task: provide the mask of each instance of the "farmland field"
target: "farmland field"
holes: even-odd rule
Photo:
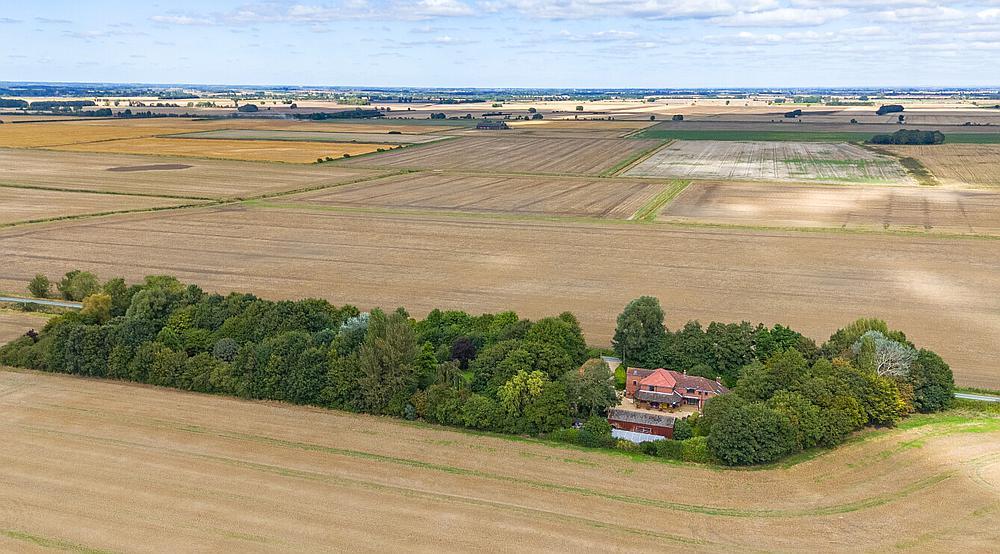
[[[662,211],[659,219],[667,221],[698,222],[758,226],[909,230],[1000,235],[1000,194],[982,191],[945,190],[922,187],[846,186],[748,183],[728,182],[699,182],[691,185]]]
[[[901,129],[920,129],[916,126],[880,125],[861,126],[848,124],[808,124],[753,122],[686,121],[678,124],[666,123],[640,131],[635,136],[639,138],[665,140],[670,139],[681,140],[742,141],[782,141],[805,142],[865,142],[877,134],[888,134]],[[937,128],[945,133],[947,143],[991,144],[1000,143],[1000,133],[993,127],[935,126],[925,126],[922,130]]]
[[[327,157],[340,158],[346,154],[351,156],[374,152],[379,148],[392,149],[394,145],[382,143],[336,143],[251,140],[209,140],[174,138],[149,137],[142,138],[83,143],[52,147],[64,151],[158,155],[165,156],[188,156],[201,158],[298,163],[313,163],[319,158]]]
[[[301,194],[278,200],[321,205],[447,210],[490,213],[539,214],[627,218],[663,189],[663,185],[645,180],[546,177],[494,176],[427,173],[423,174],[409,174]]]
[[[191,129],[182,121],[155,121],[155,125],[131,125],[116,121],[99,120],[91,122],[58,122],[7,124],[0,126],[0,147],[16,147],[25,148],[62,146],[104,141],[150,137],[160,134],[181,133]]]
[[[899,146],[885,147],[900,156],[918,159],[943,185],[972,186],[995,188],[1000,187],[1000,145],[965,145],[946,144],[931,146]]]
[[[669,226],[490,220],[489,216],[399,215],[231,206],[60,223],[0,231],[0,251],[5,253],[0,290],[21,290],[36,272],[56,276],[77,268],[136,281],[148,274],[169,273],[214,291],[241,290],[272,298],[320,297],[365,308],[407,306],[416,316],[435,308],[496,312],[512,309],[531,319],[568,310],[577,314],[591,344],[608,344],[617,314],[628,301],[644,293],[661,297],[672,329],[691,319],[783,323],[822,341],[840,326],[861,316],[885,318],[893,328],[905,329],[912,340],[940,353],[953,367],[959,384],[1000,388],[1000,370],[994,361],[1000,342],[1000,241],[860,234],[674,228]]]
[[[782,180],[791,181],[908,183],[912,182],[896,159],[869,151],[854,145],[844,144],[780,142],[676,141],[662,148],[625,172],[624,176],[706,179]]]
[[[356,180],[372,174],[362,170],[350,169],[328,164],[304,166],[284,164],[271,164],[105,154],[99,156],[83,153],[34,150],[0,149],[0,183],[61,189],[201,198],[221,198],[244,197]]]
[[[198,545],[204,551],[274,552],[301,551],[393,551],[462,552],[492,550],[501,543],[517,551],[633,552],[680,548],[686,552],[729,551],[857,551],[859,542],[873,550],[986,552],[1000,541],[996,520],[1000,482],[1000,426],[997,418],[975,412],[916,417],[899,429],[876,431],[817,458],[788,467],[751,471],[723,471],[526,440],[472,434],[397,420],[279,404],[255,402],[62,375],[0,370],[0,458],[5,486],[0,487],[0,550],[17,551],[43,546],[78,552],[176,552]]]
[[[640,140],[588,138],[524,138],[492,137],[470,137],[384,153],[346,162],[345,165],[356,167],[407,169],[431,169],[520,173],[596,175],[613,168],[617,164],[656,146],[659,142]]]
[[[43,190],[0,186],[0,226],[14,223],[66,216],[70,216],[128,210],[153,209],[192,203],[195,201],[144,196],[112,195],[95,193]]]
[[[23,312],[0,308],[0,345],[4,344],[17,338],[23,335],[30,329],[35,329],[40,332],[42,328],[47,323],[48,317],[42,314],[27,312]],[[23,288],[16,291],[18,295],[23,295],[27,292],[20,292]]]
[[[223,129],[174,135],[169,138],[204,139],[255,140],[280,141],[322,142],[348,142],[394,144],[416,144],[432,142],[449,138],[443,135],[418,135],[356,132],[302,131],[254,129]]]

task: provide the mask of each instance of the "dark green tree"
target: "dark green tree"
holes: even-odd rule
[[[631,301],[617,318],[617,324],[612,344],[616,352],[626,364],[633,366],[656,366],[660,356],[660,352],[666,333],[664,325],[664,313],[657,298],[649,296],[643,296]]]

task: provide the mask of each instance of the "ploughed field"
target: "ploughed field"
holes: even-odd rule
[[[995,524],[1000,502],[1000,425],[995,417],[952,414],[913,418],[900,429],[869,432],[861,439],[791,467],[750,471],[733,471],[674,464],[540,442],[468,433],[398,420],[271,403],[261,403],[138,385],[49,374],[0,370],[0,463],[4,468],[0,493],[0,550],[19,551],[44,547],[81,552],[167,552],[187,550],[257,552],[322,551],[422,552],[517,551],[639,552],[681,548],[686,552],[753,551],[857,552],[860,543],[870,550],[989,552],[1000,540],[1000,529]]]
[[[284,197],[275,202],[302,202],[316,206],[374,207],[490,213],[591,216],[627,219],[664,189],[664,184],[647,180],[454,174],[430,172],[400,175]]]
[[[94,154],[0,148],[0,183],[26,186],[119,193],[220,199],[252,196],[352,181],[377,173],[325,164],[310,166],[299,166],[176,158],[136,156],[117,154]],[[26,201],[30,199],[31,192],[24,192]]]
[[[994,361],[1000,338],[1000,241],[897,236],[874,233],[811,233],[733,229],[710,230],[639,224],[501,220],[479,215],[353,213],[303,207],[272,208],[235,205],[77,221],[0,230],[0,251],[4,252],[0,290],[21,290],[36,273],[58,276],[73,268],[137,280],[148,274],[171,274],[214,291],[242,290],[270,298],[324,297],[337,304],[351,303],[363,308],[405,306],[417,315],[439,307],[486,313],[512,309],[532,319],[568,310],[578,315],[591,344],[608,344],[617,315],[628,301],[643,294],[659,296],[673,329],[690,319],[784,323],[821,341],[844,324],[860,317],[878,317],[909,333],[914,341],[938,352],[953,366],[959,384],[1000,388],[1000,370]]]
[[[468,137],[396,150],[345,162],[346,166],[359,167],[405,169],[430,169],[519,173],[598,175],[658,145],[659,141],[606,138],[535,138],[491,135],[487,137]]]
[[[911,183],[905,170],[895,158],[875,153],[851,144],[786,142],[673,141],[623,173],[627,176],[700,179],[723,179],[881,183]]]
[[[708,223],[745,226],[841,228],[846,229],[875,229],[1000,235],[1000,194],[986,191],[959,190],[928,187],[849,186],[731,182],[698,182],[692,184],[662,211],[658,219],[663,221]]]

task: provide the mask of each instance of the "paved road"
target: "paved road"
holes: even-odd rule
[[[59,307],[74,308],[78,309],[82,307],[82,303],[77,302],[54,300],[31,298],[12,297],[0,296],[0,302],[24,303],[28,303]]]
[[[956,392],[954,395],[956,398],[974,400],[990,402],[1000,402],[1000,397],[996,396],[980,394]]]

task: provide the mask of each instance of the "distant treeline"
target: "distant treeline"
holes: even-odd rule
[[[27,108],[28,104],[26,101],[18,99],[8,99],[0,98],[0,108]]]
[[[356,108],[355,110],[349,110],[334,112],[318,112],[306,114],[294,114],[293,117],[297,119],[319,120],[340,119],[360,119],[379,118],[385,116],[380,110]]]
[[[95,102],[87,100],[69,100],[67,101],[40,101],[32,102],[28,105],[28,109],[33,110],[73,109],[79,108],[96,106]]]
[[[614,386],[624,386],[624,368],[614,377],[599,356],[611,351],[588,348],[576,318],[569,312],[532,321],[511,312],[473,315],[460,311],[433,310],[424,318],[413,318],[404,310],[363,312],[350,305],[337,307],[322,299],[273,302],[242,293],[212,294],[168,276],[151,276],[131,286],[119,277],[102,283],[91,272],[70,271],[55,285],[62,298],[82,301],[83,308],[50,319],[40,333],[32,332],[0,348],[0,364],[57,372],[134,381],[201,392],[280,401],[398,417],[495,432],[549,436],[583,445],[642,451],[659,456],[734,465],[766,463],[813,446],[834,446],[865,425],[892,425],[912,411],[938,411],[949,404],[953,387],[951,370],[935,353],[919,349],[880,320],[860,320],[836,332],[823,347],[787,327],[693,322],[672,333],[663,326],[664,314],[657,299],[646,296],[632,301],[618,317],[613,349],[629,366],[665,367],[727,381],[733,392],[708,400],[703,416],[676,422],[674,439],[641,446],[613,439],[605,412],[618,404]],[[49,296],[52,283],[40,274],[27,287],[36,296]],[[577,430],[574,421],[587,421]]]
[[[945,135],[939,131],[931,131],[909,130],[902,129],[891,134],[881,134],[873,136],[868,142],[871,144],[888,145],[930,145],[941,144],[945,142]]]

